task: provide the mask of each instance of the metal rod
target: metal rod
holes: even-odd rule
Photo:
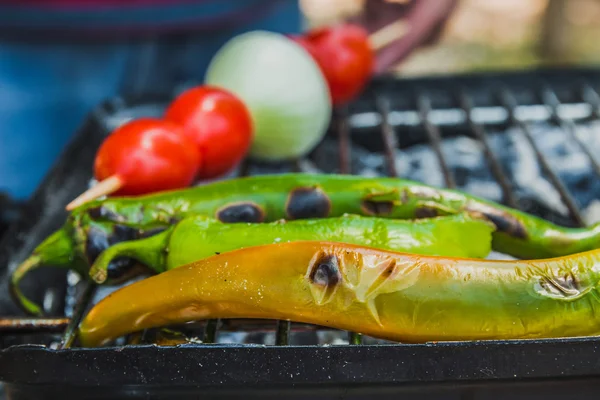
[[[585,84],[582,89],[582,96],[584,100],[592,106],[592,115],[596,118],[600,118],[600,96],[593,87],[588,84]]]
[[[590,147],[585,145],[577,135],[577,128],[573,120],[567,118],[563,118],[558,111],[560,105],[560,101],[554,92],[549,88],[544,88],[542,91],[542,98],[544,102],[550,110],[554,120],[563,131],[567,132],[580,148],[587,156],[591,163],[594,170],[597,175],[600,175],[600,165],[594,154],[591,151]]]
[[[218,319],[210,319],[212,320],[208,320],[205,329],[203,339],[203,343],[215,343],[218,331],[218,327],[219,321]]]
[[[361,345],[362,343],[362,334],[353,332],[350,332],[349,335],[349,344],[352,345]]]
[[[351,174],[351,150],[349,126],[346,107],[338,110],[336,114],[337,116],[337,127],[339,150],[339,163],[340,167],[339,170],[341,174]]]
[[[71,347],[76,337],[77,329],[85,311],[92,299],[98,286],[94,283],[87,280],[84,284],[85,286],[82,294],[76,304],[70,321],[64,333],[60,343],[58,346],[59,349],[66,349]]]
[[[292,168],[293,172],[297,173],[301,173],[302,172],[301,159],[297,158],[292,161]]]
[[[509,112],[511,122],[519,128],[529,143],[533,150],[539,163],[547,175],[553,185],[559,193],[571,216],[578,225],[583,226],[585,225],[582,215],[574,199],[560,178],[556,174],[550,166],[546,158],[540,150],[534,139],[528,124],[525,123],[516,116],[514,111],[517,105],[516,99],[508,90],[504,89],[500,93],[501,99],[505,106]]]
[[[62,317],[58,318],[0,318],[0,335],[11,334],[38,333],[49,333],[62,332],[68,325],[71,319],[67,318]]]
[[[248,176],[250,172],[250,163],[247,157],[242,162],[239,169],[239,176],[242,177]]]
[[[280,320],[277,321],[276,340],[276,345],[284,345],[284,346],[289,344],[289,340],[290,328],[291,326],[290,321]]]
[[[417,106],[421,120],[430,143],[438,159],[444,177],[445,183],[448,188],[455,188],[456,184],[450,168],[449,168],[441,148],[441,135],[438,127],[430,121],[429,115],[431,111],[431,104],[429,98],[422,94],[417,96]]]
[[[395,159],[395,150],[397,147],[397,142],[395,133],[389,121],[389,108],[388,101],[382,98],[377,98],[376,103],[377,109],[381,116],[381,126],[382,138],[384,146],[384,152],[388,173],[389,175],[394,177],[398,176]]]
[[[469,127],[474,133],[476,137],[483,145],[484,152],[492,173],[502,189],[504,201],[507,205],[513,208],[518,208],[518,203],[514,194],[514,190],[500,163],[491,148],[488,135],[484,127],[480,124],[474,121],[472,117],[473,103],[465,91],[462,91],[459,98],[461,106],[464,110],[466,114]]]

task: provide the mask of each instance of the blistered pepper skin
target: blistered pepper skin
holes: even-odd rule
[[[112,261],[121,257],[131,257],[159,273],[214,255],[242,248],[273,243],[308,240],[334,241],[417,254],[458,257],[484,258],[490,253],[493,224],[462,215],[419,220],[395,220],[352,216],[266,223],[242,223],[228,224],[203,216],[192,216],[185,218],[167,230],[149,238],[118,243],[105,250],[96,260],[89,271],[95,282],[102,283],[106,277],[106,271]]]
[[[199,214],[210,216],[225,222],[266,222],[280,220],[335,217],[345,214],[353,214],[385,218],[406,219],[465,213],[492,222],[496,228],[493,244],[495,250],[523,259],[557,257],[600,248],[600,224],[587,228],[563,228],[537,217],[457,191],[437,188],[398,178],[368,178],[357,176],[343,175],[283,174],[256,176],[226,180],[176,192],[169,192],[133,198],[111,198],[89,204],[75,211],[82,216],[92,213],[104,220],[139,226],[166,224],[189,215]]]
[[[132,284],[113,293],[93,307],[80,325],[79,338],[84,346],[98,346],[122,335],[144,329],[210,318],[263,318],[283,319],[344,329],[390,340],[408,342],[573,337],[600,334],[600,311],[598,287],[600,280],[600,250],[554,259],[509,262],[411,255],[339,243],[310,241],[252,247],[214,256]]]

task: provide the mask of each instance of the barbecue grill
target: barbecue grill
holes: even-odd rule
[[[25,294],[43,304],[49,316],[44,319],[0,318],[0,377],[9,398],[18,399],[82,396],[110,398],[195,398],[219,395],[224,397],[357,398],[383,397],[464,399],[527,398],[592,398],[600,387],[600,340],[596,338],[434,343],[411,345],[388,342],[327,328],[280,321],[206,321],[173,328],[178,332],[150,331],[126,337],[110,347],[91,349],[78,347],[75,328],[90,305],[112,288],[99,289],[71,273],[47,269],[34,272],[22,284]],[[233,175],[242,175],[296,171],[409,177],[437,185],[458,188],[527,211],[562,225],[577,226],[598,220],[595,201],[600,198],[600,165],[595,149],[600,149],[600,71],[589,69],[565,69],[413,79],[378,78],[349,108],[336,111],[326,139],[305,159],[283,164],[244,163]],[[1,282],[6,286],[10,272],[39,242],[64,222],[66,203],[90,185],[93,158],[102,138],[129,117],[160,115],[173,94],[156,93],[134,98],[116,98],[101,105],[92,113],[17,221],[11,224],[0,243]],[[6,290],[0,296],[0,315],[19,315]]]

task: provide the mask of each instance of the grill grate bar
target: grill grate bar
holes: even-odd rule
[[[83,292],[77,302],[70,321],[65,331],[58,348],[61,349],[65,349],[70,348],[75,340],[78,326],[86,309],[92,300],[97,288],[97,284],[85,280]]]
[[[206,324],[203,339],[203,343],[215,343],[218,331],[218,327],[220,320],[216,319],[209,319]]]
[[[457,187],[453,176],[449,168],[441,148],[441,136],[439,128],[436,125],[432,123],[429,117],[431,110],[431,102],[429,98],[422,94],[417,96],[417,106],[421,122],[424,127],[430,143],[437,157],[444,177],[445,185],[452,189]]]
[[[63,332],[70,322],[70,318],[62,317],[56,318],[0,318],[0,334],[11,334],[38,333],[47,332],[52,333]]]
[[[290,321],[283,320],[279,320],[277,323],[275,342],[276,345],[289,345],[289,340],[291,325]]]
[[[515,110],[518,105],[516,100],[510,91],[502,89],[500,93],[501,100],[509,112],[509,117],[512,123],[520,129],[536,155],[537,160],[553,185],[559,193],[571,216],[580,227],[585,225],[581,212],[574,199],[562,181],[553,170],[545,157],[535,142],[529,126],[515,115]]]
[[[547,87],[542,90],[542,98],[544,102],[549,108],[551,112],[553,120],[571,137],[588,157],[594,170],[597,175],[600,175],[600,165],[595,157],[591,152],[589,147],[585,145],[577,135],[577,128],[574,122],[569,118],[563,118],[558,111],[561,103],[555,93],[549,88]]]
[[[384,148],[384,152],[388,174],[393,177],[397,177],[398,173],[395,160],[395,150],[397,147],[397,142],[395,133],[389,119],[389,106],[388,101],[382,98],[376,98],[376,107],[381,117],[381,129]]]
[[[362,334],[353,332],[350,332],[349,335],[349,344],[352,345],[361,345],[362,343],[362,338],[363,340]]]
[[[337,110],[336,116],[339,150],[339,163],[340,167],[339,170],[341,174],[351,174],[351,147],[348,116],[347,109]]]
[[[472,101],[465,91],[461,91],[459,100],[462,107],[466,114],[469,127],[476,137],[483,145],[483,149],[487,161],[492,173],[502,189],[504,201],[507,205],[513,208],[518,208],[517,200],[512,186],[498,159],[491,149],[488,135],[483,125],[474,121],[472,117],[473,107],[473,103]]]
[[[600,96],[592,86],[588,84],[584,84],[582,90],[582,96],[584,100],[592,106],[592,115],[596,118],[600,118]]]

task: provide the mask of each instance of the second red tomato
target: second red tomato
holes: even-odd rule
[[[198,178],[208,179],[217,177],[230,171],[243,159],[250,147],[253,135],[253,129],[251,116],[247,108],[241,100],[231,93],[220,88],[208,86],[200,86],[185,91],[174,100],[166,111],[165,118],[183,126],[185,134],[195,141],[202,156],[202,164],[200,168]]]
[[[339,105],[350,101],[359,94],[371,77],[374,67],[375,54],[370,46],[368,34],[366,30],[359,26],[351,24],[343,24],[337,26],[318,28],[308,32],[303,36],[290,37],[304,47],[313,57],[321,69],[328,83],[332,99],[333,105]]]

